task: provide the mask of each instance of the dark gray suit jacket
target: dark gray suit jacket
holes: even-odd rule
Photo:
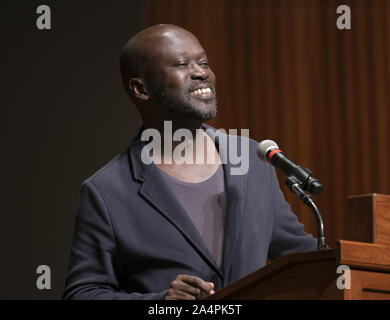
[[[163,299],[170,284],[178,274],[191,274],[214,283],[216,291],[264,266],[268,257],[272,260],[288,253],[316,249],[317,241],[310,235],[305,233],[302,225],[291,211],[281,192],[273,167],[259,160],[256,154],[257,142],[249,140],[249,172],[243,175],[230,175],[231,163],[224,164],[225,188],[227,199],[227,208],[225,220],[225,235],[222,267],[218,268],[197,230],[184,210],[164,182],[155,164],[144,165],[140,157],[141,151],[145,144],[138,135],[131,144],[128,150],[119,155],[91,177],[82,183],[79,207],[76,218],[68,273],[63,298],[68,299]],[[217,138],[216,143],[221,155],[228,152],[229,147],[220,146]]]

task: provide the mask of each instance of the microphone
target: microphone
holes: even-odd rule
[[[316,195],[322,194],[323,188],[318,179],[314,178],[311,171],[304,167],[300,166],[295,163],[282,152],[274,141],[270,140],[264,140],[258,144],[257,151],[256,151],[259,158],[264,161],[268,162],[278,169],[282,171],[289,179],[295,183],[299,183],[300,187],[304,190]],[[287,184],[291,191],[291,186]]]
[[[324,230],[324,226],[321,214],[318,208],[309,195],[303,191],[308,191],[313,194],[321,194],[323,190],[323,187],[318,180],[312,177],[312,172],[306,168],[296,164],[282,152],[274,141],[270,140],[263,140],[258,146],[256,151],[258,156],[260,159],[270,163],[287,175],[286,183],[291,192],[293,192],[298,195],[307,206],[312,210],[315,215],[317,222],[318,235],[317,242],[317,246],[319,250],[327,248],[325,240]]]

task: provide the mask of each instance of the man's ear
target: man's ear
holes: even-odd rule
[[[143,100],[145,101],[149,99],[149,93],[145,86],[144,81],[142,78],[130,78],[129,83],[129,89],[132,94],[138,99]]]

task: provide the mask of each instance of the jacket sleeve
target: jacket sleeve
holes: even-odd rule
[[[274,169],[272,169],[271,185],[273,196],[273,226],[271,239],[268,256],[271,260],[273,260],[289,253],[308,251],[317,249],[317,241],[311,234],[307,234],[304,230],[304,226],[299,221],[296,215],[292,212],[289,204],[287,203],[281,190]]]
[[[118,255],[115,237],[109,217],[104,201],[92,182],[86,180],[81,187],[79,206],[77,212],[73,236],[69,266],[63,295],[63,299],[86,300],[125,300],[134,299],[138,300],[149,299],[157,300],[164,299],[167,290],[161,292],[144,294],[135,292],[129,293],[121,288],[120,283],[121,266]]]

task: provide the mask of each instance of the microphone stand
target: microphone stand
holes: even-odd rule
[[[301,183],[299,181],[296,177],[292,175],[287,178],[285,182],[291,192],[293,192],[299,196],[302,200],[304,204],[308,206],[313,212],[315,216],[317,221],[318,237],[318,244],[317,246],[318,250],[327,249],[325,241],[324,228],[322,217],[320,212],[318,208],[314,202],[309,195],[305,193],[301,187]]]

